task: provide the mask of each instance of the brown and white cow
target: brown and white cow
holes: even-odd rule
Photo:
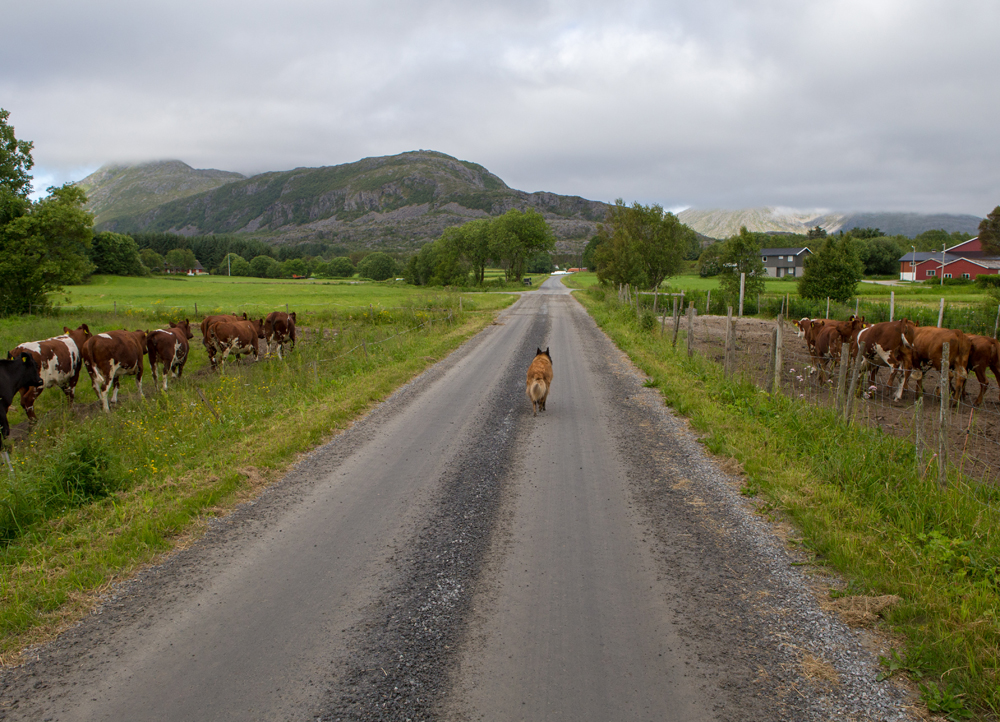
[[[975,372],[980,386],[979,394],[974,402],[974,406],[980,404],[989,386],[989,382],[985,372],[988,367],[1000,385],[1000,341],[990,337],[970,334],[966,336],[970,341],[971,345],[967,368]]]
[[[245,311],[241,316],[234,314],[223,314],[206,316],[199,325],[203,336],[203,345],[207,351],[212,368],[214,369],[217,362],[215,356],[215,348],[210,342],[209,333],[209,329],[211,325],[219,321],[224,321],[247,320],[248,316]]]
[[[167,392],[168,375],[180,379],[189,351],[189,339],[193,338],[189,320],[185,320],[179,323],[171,322],[168,329],[157,329],[148,334],[146,341],[149,362],[154,384],[158,384],[157,375],[157,368],[158,364],[162,365],[162,390]]]
[[[34,403],[45,388],[58,387],[64,392],[71,407],[75,397],[75,390],[82,367],[82,346],[92,336],[87,324],[83,324],[74,330],[64,327],[65,334],[43,340],[23,343],[9,352],[9,358],[16,358],[23,352],[32,356],[44,385],[40,388],[30,386],[20,389],[20,403],[30,421],[35,421],[37,417],[34,411]]]
[[[222,356],[218,365],[223,366],[229,355],[234,353],[237,357],[243,354],[253,354],[255,361],[258,357],[259,341],[263,333],[263,319],[257,320],[238,320],[232,321],[226,320],[218,321],[210,326],[208,330],[210,343],[216,353],[221,352]]]
[[[82,352],[85,365],[91,377],[93,386],[106,412],[110,411],[108,393],[114,387],[111,403],[117,403],[120,376],[135,374],[139,396],[143,398],[142,385],[143,359],[145,352],[146,331],[140,330],[130,331],[120,329],[94,335],[85,343]]]
[[[278,358],[282,359],[282,351],[285,343],[290,341],[292,350],[294,350],[296,339],[296,313],[272,312],[264,319],[263,330],[263,336],[267,345],[267,354],[271,353],[272,343],[276,346]]]
[[[819,370],[819,381],[824,381],[827,361],[832,360],[835,367],[840,362],[841,348],[842,342],[851,342],[858,332],[863,328],[865,318],[852,315],[847,321],[837,321],[820,319],[810,320],[805,336],[812,357]]]
[[[912,347],[915,338],[916,324],[906,318],[896,321],[876,323],[860,330],[852,341],[851,350],[852,357],[856,357],[860,345],[864,344],[864,355],[870,369],[869,384],[874,385],[880,368],[890,368],[889,386],[891,387],[899,370],[912,368],[907,365],[910,357],[902,352]],[[901,398],[902,384],[896,400]]]
[[[964,392],[969,356],[971,349],[971,341],[961,330],[932,327],[919,327],[915,329],[913,347],[900,349],[904,359],[905,374],[903,382],[895,398],[898,402],[907,386],[911,371],[917,382],[916,392],[919,397],[922,393],[924,371],[933,367],[943,374],[947,368],[955,400],[960,398]],[[944,342],[949,342],[949,358],[946,366],[942,366],[942,356]]]

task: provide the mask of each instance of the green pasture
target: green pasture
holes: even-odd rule
[[[61,309],[89,309],[142,315],[178,309],[185,314],[194,315],[195,303],[202,315],[217,311],[246,311],[252,315],[284,309],[285,305],[298,312],[365,306],[372,304],[388,307],[410,304],[415,288],[401,282],[378,283],[346,280],[300,280],[215,276],[157,276],[141,278],[97,275],[88,284],[67,287],[52,298]]]

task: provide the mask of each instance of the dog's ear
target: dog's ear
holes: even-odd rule
[[[536,348],[536,355],[540,355],[543,353],[540,348]]]
[[[549,351],[549,347],[547,347],[544,353],[545,355],[551,359],[551,357]]]

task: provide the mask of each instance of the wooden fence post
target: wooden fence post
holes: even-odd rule
[[[724,374],[726,378],[730,378],[733,372],[735,349],[735,336],[733,324],[733,310],[732,306],[727,306],[726,334],[725,349]]]
[[[694,319],[697,312],[693,301],[691,302],[688,309],[687,349],[687,354],[689,358],[693,355],[694,343]]]
[[[914,406],[915,455],[915,458],[919,475],[923,479],[923,450],[922,437],[923,415],[923,397],[921,393],[918,397]]]
[[[998,306],[998,311],[997,318],[995,324],[994,332],[993,337],[996,338],[999,330],[1000,330],[1000,306]]]
[[[741,272],[740,277],[739,307],[739,311],[738,316],[742,318],[744,311],[745,283],[745,272]]]
[[[859,304],[860,300],[859,298],[860,297],[856,298],[856,305],[855,314],[853,315],[857,316],[859,312]]]
[[[672,346],[676,347],[678,337],[680,321],[680,310],[678,307],[678,299],[674,296],[673,303],[673,333]],[[681,302],[683,302],[683,295],[681,298]]]
[[[706,315],[710,314],[710,307],[711,289],[708,289],[707,292],[706,309],[705,314],[706,312]]]
[[[846,388],[847,368],[849,364],[849,352],[850,346],[849,342],[843,342],[841,347],[840,364],[838,371],[838,382],[836,390],[835,408],[838,415],[842,412],[846,399]]]
[[[826,310],[826,314],[825,318],[829,320],[830,306],[830,297],[827,297]]]
[[[770,350],[766,380],[766,390],[769,395],[774,391],[774,382],[776,363],[775,365],[778,328],[776,325],[772,330]]]
[[[941,351],[940,406],[938,418],[938,485],[942,490],[947,488],[947,445],[948,413],[950,405],[949,393],[950,389],[949,368],[950,350],[948,342],[943,342]]]
[[[661,316],[660,338],[663,338],[665,330],[665,325],[666,315],[665,309]]]
[[[890,322],[894,320],[894,291],[890,291],[890,309],[889,320]]]
[[[780,387],[783,369],[783,339],[782,316],[779,314],[776,320],[775,331],[774,362],[774,384],[776,392],[780,392]]]
[[[945,299],[942,297],[940,300],[938,321],[937,323],[937,327],[940,328],[942,327],[945,302]]]
[[[658,285],[654,290],[654,300],[653,309],[654,317],[657,313],[658,305]]]
[[[852,420],[858,388],[858,381],[862,371],[862,365],[864,361],[865,342],[860,342],[857,356],[856,356],[854,365],[851,371],[851,376],[847,400],[845,406],[845,419],[850,422]],[[846,359],[841,358],[841,363],[850,363],[850,359]]]
[[[195,301],[194,306],[194,315],[196,316],[198,315],[197,304]],[[1000,313],[998,313],[998,318],[1000,318]]]
[[[369,356],[368,357],[367,346],[365,341],[363,338],[362,343],[365,359],[367,360]]]

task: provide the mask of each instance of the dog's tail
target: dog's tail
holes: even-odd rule
[[[528,394],[532,402],[539,402],[544,396],[547,389],[547,385],[544,379],[539,378],[533,380],[529,388]]]

